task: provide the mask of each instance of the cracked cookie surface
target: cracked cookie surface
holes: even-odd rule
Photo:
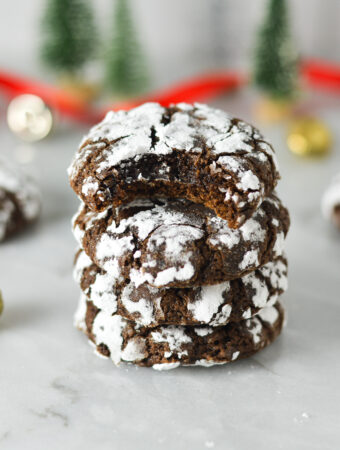
[[[122,282],[130,279],[137,287],[145,282],[155,287],[190,287],[216,284],[240,277],[260,267],[278,256],[282,255],[284,242],[289,226],[289,213],[274,194],[263,201],[261,207],[238,229],[229,228],[227,222],[219,217],[210,209],[183,199],[138,199],[125,206],[110,208],[101,213],[95,213],[85,206],[81,207],[73,222],[75,237],[92,261],[112,277],[112,282]]]
[[[75,325],[81,330],[85,332],[91,341],[95,344],[97,353],[110,358],[117,366],[122,362],[132,363],[142,366],[152,367],[159,370],[166,370],[175,368],[181,365],[198,365],[207,367],[230,362],[250,356],[272,343],[280,333],[283,325],[284,311],[280,303],[263,309],[255,316],[249,319],[215,328],[207,326],[188,327],[171,325],[152,328],[145,328],[123,318],[117,314],[110,315],[96,308],[90,300],[82,295],[75,318]]]
[[[104,271],[98,268],[89,258],[84,251],[80,250],[77,254],[75,263],[74,276],[86,297],[90,298],[94,306],[104,312],[111,315],[115,313],[142,326],[153,327],[160,325],[203,325],[218,326],[225,325],[230,322],[237,322],[252,317],[264,307],[274,305],[280,296],[287,288],[287,262],[284,257],[280,257],[245,276],[241,278],[211,286],[188,288],[155,288],[145,283],[137,287],[132,281],[117,283]]]
[[[148,103],[129,111],[109,112],[103,121],[91,129],[82,141],[68,172],[72,188],[88,207],[94,211],[102,211],[109,206],[118,206],[139,197],[154,197],[185,198],[213,209],[217,215],[227,220],[230,228],[239,228],[247,218],[251,217],[262,202],[274,189],[279,178],[278,168],[273,148],[254,127],[222,111],[200,104],[178,104],[166,109],[155,103]]]

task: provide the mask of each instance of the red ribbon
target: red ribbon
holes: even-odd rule
[[[58,111],[60,114],[80,121],[91,122],[95,121],[97,119],[96,114],[93,114],[85,103],[75,96],[53,86],[40,82],[13,75],[6,72],[0,71],[0,89],[10,98],[11,98],[24,94],[30,94],[38,96],[50,107],[54,110]]]
[[[82,101],[76,96],[50,85],[20,77],[0,71],[0,89],[11,98],[23,94],[33,94],[42,98],[47,105],[60,114],[78,121],[88,123],[95,123],[102,119],[108,110],[130,109],[148,101],[158,102],[164,106],[174,103],[187,102],[206,102],[222,94],[238,88],[246,83],[246,77],[235,72],[229,72],[215,73],[194,77],[165,89],[157,91],[145,96],[117,103],[100,109],[92,108],[89,104]],[[333,91],[340,92],[340,66],[322,61],[309,60],[301,63],[301,78],[311,88],[321,88]]]
[[[310,60],[302,62],[301,67],[301,72],[303,80],[311,87],[325,89],[331,91],[335,91],[340,93],[340,66],[333,63],[317,60]]]
[[[95,123],[102,119],[108,110],[113,110],[123,109],[127,110],[142,104],[148,101],[158,102],[164,106],[174,103],[186,102],[191,103],[197,101],[207,101],[223,93],[236,88],[245,83],[245,78],[235,73],[228,73],[212,74],[196,77],[163,90],[158,91],[142,97],[117,103],[113,105],[98,110],[92,109],[88,104],[80,100],[75,96],[55,87],[42,83],[22,78],[0,71],[0,90],[2,90],[11,98],[23,94],[31,94],[39,96],[49,106],[61,114],[82,122]]]
[[[175,85],[169,88],[155,92],[144,97],[141,97],[134,100],[123,102],[114,105],[114,109],[123,109],[127,110],[149,101],[159,102],[162,106],[168,106],[172,103],[178,103],[183,102],[190,103],[207,101],[221,94],[237,88],[246,82],[246,79],[239,74],[229,72],[224,73],[219,73],[200,76],[193,78]],[[113,108],[106,108],[105,111],[108,111]]]

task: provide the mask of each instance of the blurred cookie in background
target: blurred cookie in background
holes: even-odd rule
[[[27,226],[36,221],[40,213],[41,207],[41,196],[39,188],[33,178],[27,174],[18,166],[2,157],[0,159],[0,242],[26,228]]]

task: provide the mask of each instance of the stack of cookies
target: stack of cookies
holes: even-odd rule
[[[278,300],[287,287],[287,262],[283,252],[284,242],[289,226],[289,213],[274,192],[279,176],[274,151],[254,127],[221,111],[199,104],[178,104],[166,109],[155,103],[149,103],[128,112],[112,112],[84,138],[69,170],[70,184],[81,200],[80,208],[73,221],[73,231],[79,247],[75,260],[75,278],[82,292],[75,325],[87,334],[99,354],[110,358],[117,364],[124,362],[161,369],[169,369],[182,365],[208,366],[225,363],[249,356],[271,343],[279,334],[283,325],[284,311]]]

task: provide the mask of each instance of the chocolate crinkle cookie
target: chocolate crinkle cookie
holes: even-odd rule
[[[23,172],[21,168],[11,163],[3,158],[0,158],[0,242],[9,237],[24,229],[30,224],[36,220],[39,215],[41,207],[41,197],[40,192],[34,180]]]
[[[322,199],[322,211],[325,218],[329,221],[333,223],[335,227],[337,227],[340,231],[340,173],[336,176],[335,176],[332,182],[325,192]]]
[[[92,263],[84,251],[80,250],[76,256],[74,276],[86,297],[90,298],[94,306],[103,312],[111,315],[116,313],[125,318],[145,327],[154,327],[160,325],[209,325],[214,327],[225,325],[230,322],[237,322],[252,317],[264,307],[274,305],[278,299],[287,289],[287,260],[282,256],[241,278],[210,286],[200,286],[193,288],[155,288],[146,283],[137,286],[132,280],[117,282],[107,273]]]
[[[213,365],[226,363],[250,356],[262,349],[275,340],[280,333],[283,325],[284,313],[280,303],[264,308],[255,316],[237,323],[233,323],[220,327],[199,326],[195,327],[190,327],[170,325],[153,328],[146,328],[125,319],[116,313],[111,315],[96,308],[91,300],[82,295],[75,319],[75,323],[78,328],[86,333],[100,355],[111,358],[117,366],[122,362],[151,367],[158,370],[166,370],[175,368],[181,365],[185,366],[192,365],[209,367]]]
[[[203,205],[215,211],[216,215],[227,220],[230,228],[238,228],[251,216],[275,187],[279,178],[278,167],[273,149],[256,128],[222,111],[200,104],[191,105],[182,103],[169,108],[165,108],[156,103],[148,103],[129,111],[109,112],[103,121],[91,129],[89,133],[83,140],[69,169],[70,183],[75,192],[92,211],[99,212],[110,206],[117,206],[128,203],[138,197],[153,197],[184,198]]]
[[[139,199],[125,206],[110,208],[98,214],[83,205],[74,219],[74,233],[79,244],[95,264],[107,272],[114,281],[131,280],[137,286],[145,282],[155,287],[182,287],[210,285],[240,277],[260,267],[276,257],[282,255],[284,240],[289,228],[289,213],[274,194],[263,201],[260,208],[238,229],[230,229],[227,222],[219,217],[210,209],[183,199]]]

